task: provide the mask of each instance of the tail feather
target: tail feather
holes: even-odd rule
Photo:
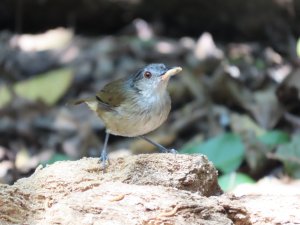
[[[67,105],[78,105],[84,103],[86,103],[91,110],[96,111],[97,111],[98,105],[98,104],[95,97],[91,97],[89,98],[74,100],[72,100],[67,103]]]
[[[86,102],[87,99],[79,99],[75,100],[71,100],[67,102],[67,105],[78,105],[83,103]]]

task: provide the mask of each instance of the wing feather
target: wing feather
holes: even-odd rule
[[[99,103],[110,109],[112,109],[121,105],[124,100],[126,99],[126,95],[124,93],[124,85],[123,80],[116,80],[106,85],[102,90],[97,93],[96,98]]]

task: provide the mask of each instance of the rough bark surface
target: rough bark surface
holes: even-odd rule
[[[135,224],[154,225],[163,224],[167,225],[178,224],[264,224],[281,221],[281,217],[273,220],[265,215],[257,213],[261,208],[255,206],[261,197],[246,196],[238,197],[226,195],[220,195],[220,189],[217,183],[217,172],[205,156],[174,155],[170,154],[152,154],[117,158],[112,161],[104,174],[98,160],[93,158],[85,158],[78,161],[68,161],[58,162],[45,168],[39,167],[31,177],[18,180],[14,185],[0,185],[0,224],[94,224]],[[281,200],[280,207],[285,207],[290,203]],[[270,202],[271,198],[263,197],[264,203]],[[274,212],[281,209],[273,205]],[[295,199],[292,204],[297,204]]]

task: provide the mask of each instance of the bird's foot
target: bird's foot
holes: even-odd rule
[[[109,160],[108,155],[106,151],[102,151],[100,157],[100,161],[102,164],[103,171],[105,172],[106,166],[106,161],[107,161],[109,165]]]
[[[162,148],[159,150],[163,153],[168,153],[177,154],[178,153],[177,150],[173,149]]]
[[[168,152],[173,154],[177,154],[179,152],[175,149],[168,149]]]

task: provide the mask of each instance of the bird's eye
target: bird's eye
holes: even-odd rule
[[[152,76],[151,72],[147,71],[144,73],[144,77],[148,79],[150,79]]]

